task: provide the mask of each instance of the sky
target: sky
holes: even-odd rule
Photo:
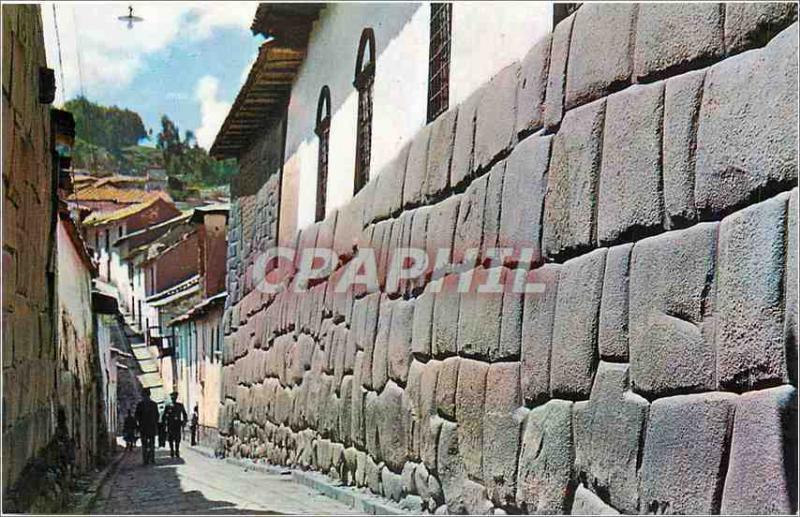
[[[134,15],[144,18],[130,29],[117,18],[128,14],[128,3],[55,3],[55,16],[52,2],[44,2],[42,12],[48,66],[55,70],[57,85],[56,106],[83,93],[90,100],[105,105],[115,105],[138,112],[147,128],[158,134],[162,114],[168,114],[182,131],[193,130],[200,145],[209,149],[264,40],[249,30],[257,6],[257,2],[133,2]],[[58,39],[61,51],[60,61]]]

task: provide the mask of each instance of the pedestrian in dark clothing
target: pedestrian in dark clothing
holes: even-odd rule
[[[191,438],[191,445],[193,446],[197,445],[197,435],[199,419],[199,409],[197,405],[195,405],[193,411],[190,424]]]
[[[177,401],[178,393],[174,391],[171,395],[172,403],[165,408],[165,416],[167,424],[167,436],[169,443],[171,457],[180,457],[180,453],[179,449],[182,431],[188,421],[188,416],[183,405]]]
[[[162,448],[166,446],[167,436],[166,410],[162,414],[159,424],[159,428],[158,439],[159,447]]]
[[[158,424],[159,418],[158,405],[150,399],[150,390],[145,387],[142,391],[143,399],[138,403],[135,412],[135,416],[142,441],[143,461],[144,464],[154,463],[155,451],[155,438],[158,432]]]
[[[137,427],[137,423],[136,419],[130,409],[129,409],[123,423],[123,436],[126,443],[126,449],[131,450],[134,446],[137,440],[136,433]]]

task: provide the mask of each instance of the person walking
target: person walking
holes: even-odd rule
[[[180,452],[179,450],[182,432],[188,420],[188,416],[182,403],[177,402],[178,393],[174,391],[171,395],[172,403],[165,408],[165,416],[167,423],[167,432],[170,449],[170,456],[180,458]]]
[[[158,425],[159,415],[158,406],[150,397],[150,389],[145,387],[142,391],[142,400],[137,404],[135,412],[135,417],[142,441],[143,464],[154,464],[155,452],[155,438],[158,432]]]
[[[193,446],[197,445],[197,435],[199,419],[199,410],[198,405],[194,405],[193,412],[191,419],[190,425],[191,439],[191,445]]]
[[[123,437],[126,443],[126,450],[132,450],[137,440],[136,434],[137,426],[137,422],[131,410],[129,408],[123,424]]]
[[[158,441],[158,445],[160,449],[166,446],[167,438],[167,429],[166,412],[166,407],[162,414],[159,424]]]

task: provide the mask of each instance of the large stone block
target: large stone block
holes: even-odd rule
[[[500,220],[503,207],[502,205],[503,187],[506,169],[506,161],[505,160],[495,164],[489,172],[484,206],[482,240],[480,255],[482,258],[486,258],[488,250],[497,246],[500,229]]]
[[[484,211],[489,175],[484,175],[471,183],[461,198],[454,238],[452,259],[454,263],[460,263],[470,257],[472,250],[480,251],[483,233]]]
[[[522,324],[524,308],[525,295],[521,293],[517,293],[507,290],[503,296],[503,308],[501,320],[500,337],[496,348],[490,350],[489,355],[491,362],[507,360],[520,360],[521,353],[522,333]],[[515,274],[523,271],[519,270],[508,274]]]
[[[780,387],[742,394],[736,405],[729,464],[721,504],[721,513],[728,515],[792,514],[797,511],[796,491],[797,483],[797,410],[796,387],[785,385]]]
[[[395,301],[392,310],[392,314],[388,344],[388,377],[401,385],[405,385],[408,376],[408,372],[412,357],[411,353],[414,312],[414,301]]]
[[[773,37],[797,19],[797,4],[789,2],[745,2],[741,3],[725,3],[725,43],[727,54],[731,55],[748,49],[763,46]]]
[[[550,151],[551,137],[531,136],[517,145],[506,161],[506,169],[503,182],[502,209],[500,213],[500,230],[497,246],[511,248],[519,255],[522,249],[529,249],[532,254],[530,261],[537,265],[542,259],[540,240],[542,232],[542,209],[544,205],[547,186],[547,171],[550,159]]]
[[[377,391],[382,390],[388,378],[388,360],[389,338],[391,327],[392,310],[394,302],[388,299],[385,295],[381,295],[380,307],[377,331],[372,356],[371,367],[372,365],[372,383],[371,387]]]
[[[601,305],[599,318],[598,341],[599,352],[602,359],[609,360],[628,361],[628,326],[630,257],[633,244],[625,244],[608,249],[606,260]]]
[[[483,421],[487,376],[489,365],[481,362],[469,359],[461,359],[459,363],[458,379],[455,402],[455,414],[458,425],[458,448],[465,471],[471,479],[483,479],[482,463],[483,455]]]
[[[371,212],[371,220],[376,221],[385,219],[397,213],[402,206],[407,161],[409,157],[409,149],[413,146],[407,143],[399,152],[380,172],[374,182],[376,183]]]
[[[456,354],[458,350],[457,344],[458,332],[460,296],[456,289],[457,275],[450,275],[439,281],[444,284],[441,291],[435,294],[433,322],[432,346],[434,358],[442,358]]]
[[[723,35],[724,5],[715,3],[679,4],[654,4],[640,4],[637,18],[636,37],[634,60],[634,73],[637,79],[660,77],[681,72],[691,68],[700,68],[720,58],[724,54]]]
[[[431,356],[431,343],[433,324],[435,294],[429,291],[425,291],[416,298],[412,327],[412,331],[411,350],[414,355],[422,359],[425,359]]]
[[[761,385],[788,380],[787,358],[783,335],[783,281],[785,254],[785,229],[787,225],[787,206],[788,194],[782,194],[767,201],[753,205],[724,219],[720,224],[716,338],[718,382],[723,389],[747,390]]]
[[[455,405],[457,384],[458,380],[460,359],[457,357],[450,357],[443,361],[440,368],[436,386],[436,406],[439,415],[449,420],[455,420],[456,416]]]
[[[563,265],[560,272],[555,315],[553,324],[550,387],[554,397],[567,398],[587,398],[591,390],[591,386],[598,358],[597,343],[598,317],[600,310],[606,254],[606,249],[599,249],[581,257],[570,260]],[[580,297],[574,294],[581,293]]]
[[[661,134],[663,114],[663,82],[652,85],[636,85],[607,99],[599,193],[598,222],[598,241],[600,245],[609,245],[628,240],[633,240],[660,230],[662,226],[661,161]]]
[[[623,87],[630,83],[632,70],[633,36],[637,4],[584,4],[577,12],[572,32],[568,63],[565,106],[568,110],[579,105],[595,100]]]
[[[560,400],[553,400],[530,411],[525,420],[519,462],[516,492],[516,502],[525,513],[534,514],[563,514],[567,512],[573,486],[573,469],[574,451],[572,436],[572,402]]]
[[[456,424],[449,422],[443,422],[439,439],[437,459],[439,479],[441,483],[443,498],[447,505],[446,510],[453,514],[487,514],[493,505],[487,501],[485,487],[469,479],[462,460],[458,430]]]
[[[520,66],[517,61],[497,73],[483,89],[485,90],[478,105],[476,119],[474,159],[474,170],[485,170],[501,154],[510,148],[515,141],[516,102],[517,84],[519,80]]]
[[[458,352],[461,356],[479,358],[485,360],[489,360],[491,351],[496,350],[499,343],[503,308],[503,293],[494,293],[476,292],[476,288],[460,295],[460,301],[458,323]],[[478,285],[484,283],[492,272],[481,267],[473,270],[473,281]]]
[[[698,71],[689,73],[667,80],[665,87],[663,137],[663,188],[665,219],[665,225],[667,229],[677,228],[694,223],[697,217],[694,198],[694,179],[697,119],[700,107],[705,71]]]
[[[703,223],[687,229],[671,232],[635,243],[632,253],[630,271],[629,340],[632,383],[636,391],[649,397],[662,396],[676,392],[712,390],[715,386],[715,357],[712,339],[713,323],[713,284],[715,265],[717,223]]]
[[[410,145],[406,169],[405,182],[402,191],[403,207],[410,207],[417,206],[424,203],[426,190],[426,178],[428,166],[428,150],[430,139],[431,129],[431,125],[426,125],[423,129],[416,134]]]
[[[797,23],[775,38],[764,49],[735,56],[713,66],[707,71],[698,124],[695,194],[698,211],[706,217],[727,213],[757,199],[763,199],[771,193],[794,186],[797,181],[798,98]]]
[[[453,149],[453,154],[450,173],[450,188],[455,187],[472,177],[474,160],[473,159],[474,154],[475,128],[477,109],[486,88],[479,88],[459,105]]]
[[[428,254],[434,261],[441,249],[445,251],[443,256],[449,260],[452,255],[452,251],[455,231],[458,219],[458,213],[462,195],[457,195],[451,197],[432,206],[428,221],[427,236],[427,244]]]
[[[646,400],[629,391],[628,365],[600,362],[589,404],[576,405],[574,422],[575,428],[576,465],[581,477],[595,492],[605,494],[605,498],[611,505],[625,513],[638,513],[638,492],[637,463],[640,456],[649,406]]]
[[[564,109],[564,93],[566,82],[568,61],[572,31],[575,17],[574,13],[558,23],[553,32],[550,53],[550,57],[547,78],[546,92],[543,109],[544,123],[546,130],[550,132],[557,130],[562,120]]]
[[[544,125],[544,103],[547,86],[549,69],[552,37],[548,34],[532,47],[521,63],[520,78],[517,88],[516,132],[522,135],[536,131]]]
[[[558,288],[558,277],[561,265],[548,264],[532,272],[529,276],[532,282],[543,284],[544,290],[540,293],[533,293],[525,296],[523,309],[521,360],[521,378],[522,394],[526,403],[532,404],[550,397],[550,366],[553,323],[555,317]]]
[[[453,150],[458,112],[458,108],[454,108],[442,114],[433,122],[430,136],[425,187],[425,200],[437,199],[450,187],[450,170],[453,154]]]
[[[640,510],[647,513],[714,514],[719,512],[719,496],[724,480],[724,467],[729,438],[728,434],[734,411],[735,395],[723,393],[708,393],[693,395],[683,395],[656,400],[651,406],[640,473]]]
[[[389,381],[379,397],[376,408],[378,412],[379,439],[381,458],[386,462],[387,466],[395,472],[400,472],[406,460],[407,444],[406,439],[407,435],[404,428],[405,419],[403,415],[402,402],[403,390],[394,383]]]
[[[582,252],[594,246],[597,202],[602,146],[602,136],[606,101],[602,100],[568,112],[564,118],[561,129],[553,139],[551,161],[548,174],[548,184],[544,212],[542,243],[543,252],[546,257],[558,259],[563,256]]]
[[[521,406],[520,393],[520,362],[494,363],[489,367],[486,383],[485,412],[483,420],[483,477],[485,481],[489,498],[498,506],[513,505],[515,499],[516,473],[520,439],[520,426],[521,422],[515,412]]]

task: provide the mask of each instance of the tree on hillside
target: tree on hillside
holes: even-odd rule
[[[81,96],[65,103],[65,109],[74,115],[76,126],[76,138],[95,146],[104,148],[117,158],[121,157],[122,149],[139,144],[140,140],[148,136],[139,114],[133,111],[115,106],[105,107],[94,103]]]

